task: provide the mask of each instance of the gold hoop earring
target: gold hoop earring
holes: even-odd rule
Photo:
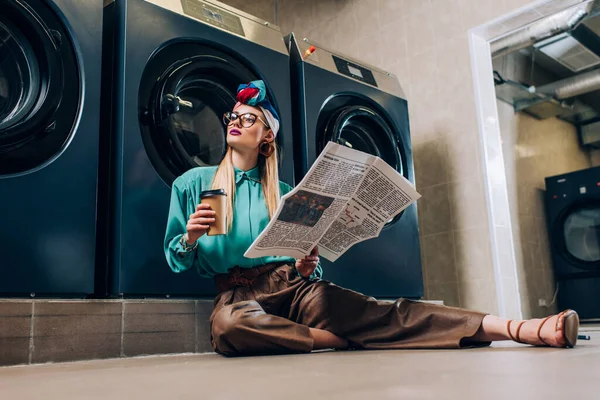
[[[265,158],[269,158],[274,152],[275,151],[275,147],[273,143],[265,140],[259,145],[259,153],[265,157]]]

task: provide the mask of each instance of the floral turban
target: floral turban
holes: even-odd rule
[[[280,125],[279,115],[267,97],[267,91],[264,82],[261,80],[257,80],[246,84],[239,85],[237,95],[237,102],[234,109],[243,104],[260,108],[264,115],[269,125],[275,136],[277,135]]]

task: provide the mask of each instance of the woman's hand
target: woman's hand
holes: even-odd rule
[[[207,232],[211,224],[215,222],[215,211],[212,210],[209,204],[203,203],[196,206],[196,211],[190,216],[186,226],[187,235],[186,240],[189,246],[194,243],[203,235]]]
[[[295,265],[296,269],[302,277],[307,278],[311,276],[315,270],[317,266],[319,261],[318,250],[318,246],[312,250],[310,254],[302,259],[297,259]]]

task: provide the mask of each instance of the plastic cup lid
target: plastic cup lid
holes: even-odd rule
[[[199,194],[201,198],[215,196],[226,195],[226,193],[224,189],[215,189],[213,190],[209,190],[203,191]]]

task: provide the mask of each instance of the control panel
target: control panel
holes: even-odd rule
[[[600,167],[585,170],[554,177],[546,178],[546,182],[547,194],[550,199],[557,200],[561,199],[566,200],[582,199],[588,196],[600,196]]]
[[[377,83],[371,70],[357,64],[350,62],[339,57],[335,55],[332,55],[338,72],[344,75],[348,76],[352,78],[369,84],[373,86],[378,87]]]
[[[227,30],[235,34],[246,37],[242,24],[241,19],[237,16],[229,12],[199,0],[181,0],[184,13],[189,16],[208,23],[219,28]]]

